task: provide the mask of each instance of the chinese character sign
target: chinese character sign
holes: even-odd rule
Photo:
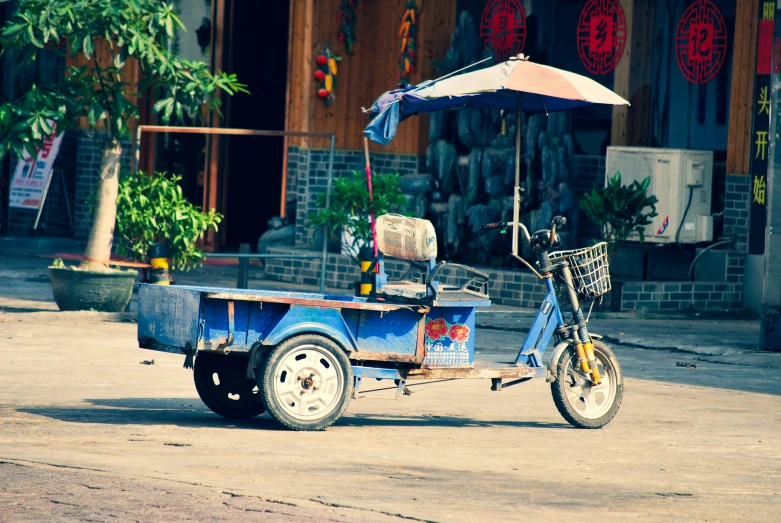
[[[35,159],[25,151],[22,158],[18,161],[9,190],[9,207],[29,209],[37,209],[41,206],[45,191],[49,183],[54,162],[57,156],[63,135],[56,136],[56,122],[48,121],[55,131],[52,135],[46,138],[42,149],[38,149]]]
[[[489,0],[483,12],[480,28],[480,32],[486,48],[492,51],[497,61],[503,61],[522,52],[526,36],[526,14],[521,0]]]
[[[615,68],[624,52],[626,41],[626,22],[624,12],[618,0],[589,0],[584,6],[580,15],[577,32],[577,42],[580,59],[588,71],[596,75],[605,75]]]
[[[695,0],[685,11],[679,22],[676,34],[676,56],[679,67],[685,78],[694,84],[705,84],[714,78],[721,68],[727,53],[727,28],[724,18],[716,5],[710,0]]]
[[[774,1],[760,0],[758,14],[758,28],[756,70],[753,104],[753,121],[751,145],[750,167],[751,181],[749,198],[750,202],[748,249],[748,254],[763,254],[765,249],[765,236],[767,220],[766,198],[771,99],[770,80],[774,22],[776,5]]]

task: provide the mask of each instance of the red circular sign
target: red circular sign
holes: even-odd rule
[[[588,71],[596,75],[605,75],[615,68],[624,52],[626,41],[626,22],[623,10],[618,0],[588,0],[581,12],[578,25],[577,38],[578,51],[582,62]]]
[[[526,14],[521,0],[490,0],[483,11],[480,30],[486,48],[491,49],[497,61],[504,61],[522,51],[525,40],[527,27],[526,22]]]
[[[676,55],[679,68],[686,79],[695,84],[705,84],[714,78],[723,64],[727,49],[727,30],[725,21],[718,7],[709,0],[696,0],[685,11],[678,25],[676,35]]]

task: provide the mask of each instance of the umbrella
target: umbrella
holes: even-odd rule
[[[372,119],[363,133],[373,141],[385,145],[393,141],[398,124],[406,118],[422,113],[467,106],[510,110],[517,109],[515,175],[512,251],[513,256],[526,263],[518,254],[518,240],[520,201],[520,184],[521,112],[535,113],[563,111],[594,104],[629,105],[623,98],[593,80],[571,72],[531,62],[521,54],[494,66],[455,76],[460,70],[438,80],[424,82],[416,86],[389,91],[380,96],[368,111]]]
[[[515,109],[529,113],[554,112],[572,109],[593,104],[630,105],[627,101],[595,81],[580,75],[552,67],[534,63],[521,55],[491,67],[438,80],[425,82],[417,86],[390,91],[379,97],[368,112],[373,118],[363,133],[373,141],[385,145],[393,140],[399,122],[416,114],[467,106],[511,110]]]

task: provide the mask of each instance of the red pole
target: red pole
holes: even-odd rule
[[[373,247],[374,255],[377,256],[378,252],[375,215],[372,206],[373,196],[371,176],[371,170],[368,145],[368,138],[364,136],[364,146],[366,165],[365,170],[367,178],[370,206],[370,220],[371,226]]]

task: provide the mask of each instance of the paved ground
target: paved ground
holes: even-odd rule
[[[134,323],[79,323],[74,320],[64,323],[1,322],[0,334],[0,521],[56,519],[122,520],[231,519],[243,519],[308,517],[315,520],[429,520],[433,521],[550,520],[589,516],[607,520],[778,520],[781,516],[781,384],[779,367],[711,363],[694,354],[614,345],[627,379],[624,403],[617,419],[602,431],[578,431],[565,424],[555,409],[546,383],[535,381],[497,393],[489,392],[489,382],[465,380],[418,387],[413,395],[394,402],[390,392],[371,393],[353,401],[342,421],[322,433],[293,433],[279,430],[267,416],[240,423],[226,421],[209,412],[196,397],[190,371],[182,369],[183,357],[136,349]],[[479,328],[478,351],[487,359],[507,358],[520,333],[505,329]],[[507,317],[480,316],[482,324],[501,324]],[[674,366],[677,361],[697,363],[694,370]],[[138,364],[153,358],[155,365]]]
[[[292,433],[279,430],[266,415],[241,423],[226,421],[206,410],[193,388],[191,371],[182,368],[183,356],[137,350],[134,323],[106,323],[100,313],[56,313],[46,271],[47,259],[0,253],[0,521],[83,520],[229,520],[402,521],[559,520],[588,517],[617,521],[644,520],[772,521],[781,519],[781,354],[756,351],[758,321],[694,316],[639,320],[626,314],[594,319],[591,329],[604,335],[615,351],[626,376],[624,401],[618,418],[602,431],[572,430],[557,413],[546,384],[537,380],[496,393],[489,392],[489,382],[465,380],[415,387],[413,395],[394,402],[391,391],[360,394],[341,421],[323,433]],[[513,356],[536,311],[499,307],[478,314],[478,358],[500,361]],[[234,286],[236,267],[208,267],[176,278],[181,282]],[[250,287],[269,286],[253,268]],[[128,312],[110,318],[133,320],[134,302]],[[383,388],[384,384],[371,381],[363,389]],[[155,359],[154,365],[139,365],[139,361]]]

